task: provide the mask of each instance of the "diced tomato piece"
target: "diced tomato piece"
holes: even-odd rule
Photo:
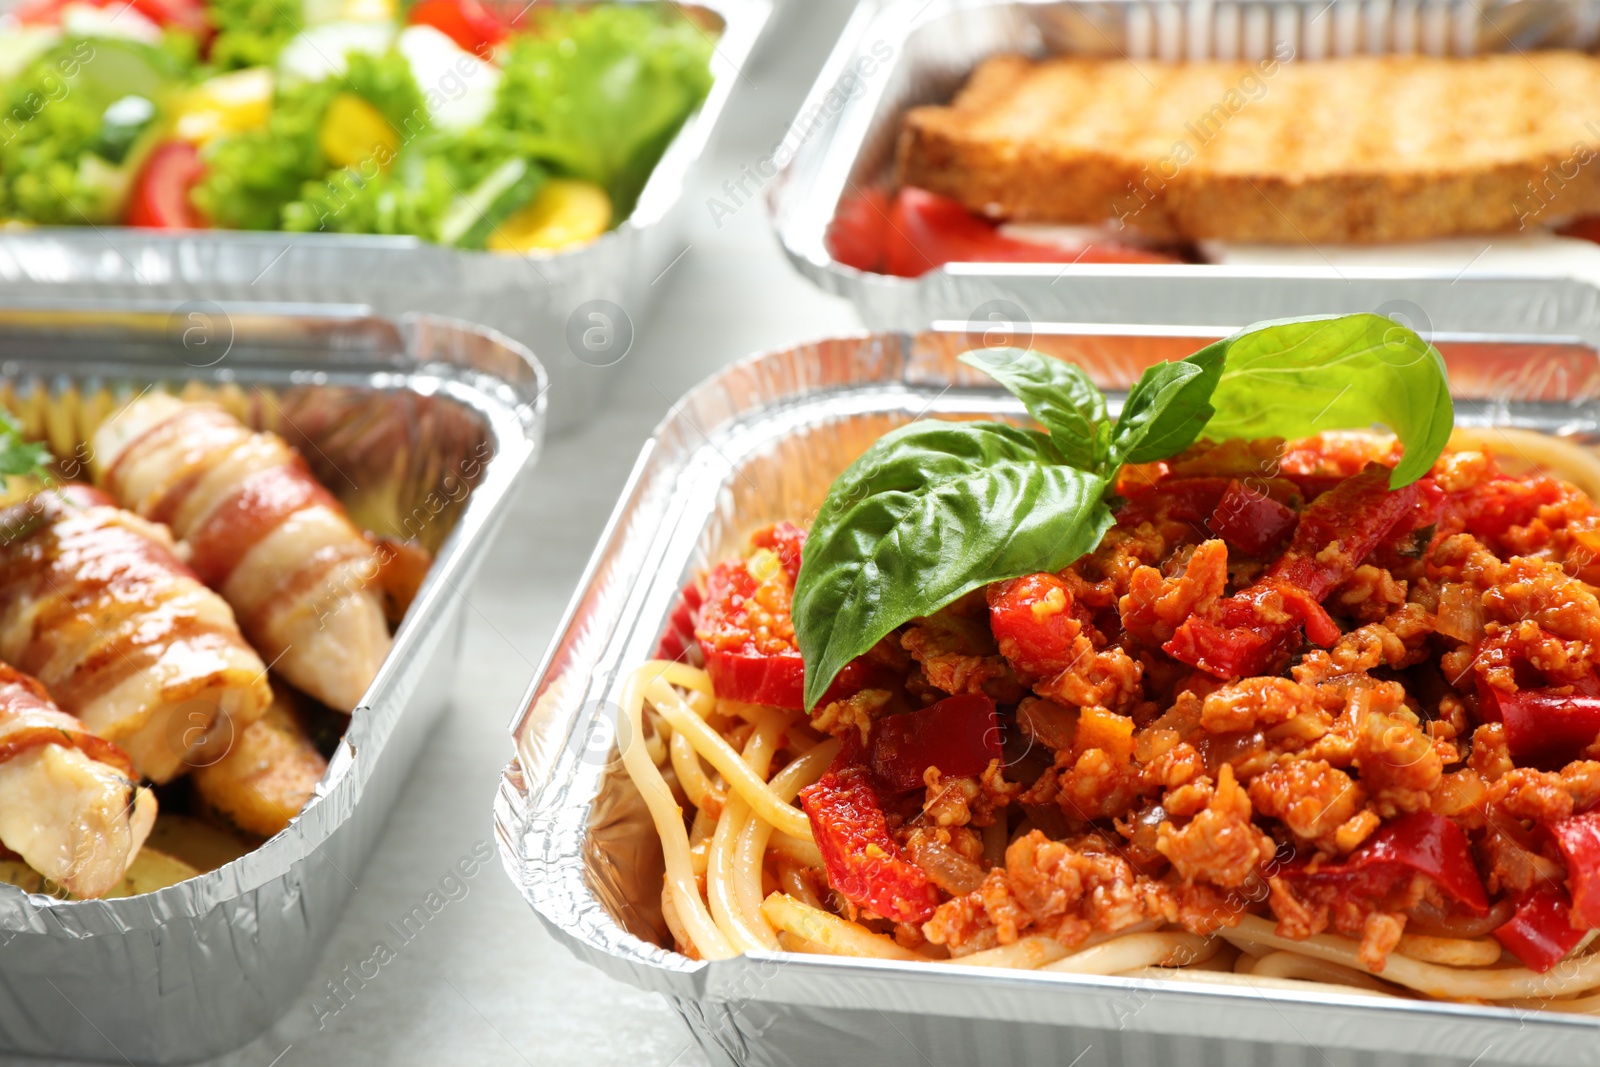
[[[922,869],[905,857],[891,835],[879,800],[866,767],[854,766],[829,771],[817,782],[801,791],[799,798],[809,820],[832,887],[851,902],[897,922],[921,922],[930,917],[939,902],[939,892]]]
[[[190,192],[204,174],[204,166],[195,147],[187,142],[173,141],[158,146],[150,155],[132,188],[126,221],[129,226],[164,229],[188,229],[205,228],[206,221],[190,200]]]
[[[779,522],[753,535],[751,541],[755,547],[768,549],[777,555],[792,581],[798,577],[806,535],[805,531],[788,522]]]
[[[791,618],[792,582],[782,568],[771,568],[777,573],[755,577],[744,559],[719,563],[706,577],[706,593],[695,632],[706,658],[707,669],[718,694],[728,699],[794,709],[803,707],[803,662],[795,642]]]
[[[955,695],[917,711],[890,716],[875,723],[871,734],[870,765],[879,782],[895,793],[922,788],[927,769],[934,766],[947,778],[982,774],[992,760],[1002,757],[999,720],[994,700],[980,694]]]
[[[869,189],[859,194],[848,194],[841,199],[827,233],[827,242],[830,253],[836,261],[859,270],[877,273],[885,273],[888,240],[890,203],[887,195],[879,189]]]
[[[1058,576],[1048,573],[1037,573],[990,585],[986,591],[991,629],[1004,656],[1022,672],[1038,678],[1051,677],[1073,663],[1072,646],[1082,627],[1073,614],[1073,596]]]
[[[1155,263],[1179,262],[1172,257],[1142,249],[1108,243],[1071,249],[1002,236],[994,223],[973,214],[955,200],[913,187],[901,188],[890,205],[887,229],[882,235],[888,247],[883,259],[888,274],[913,278],[950,262]]]
[[[1246,486],[1236,478],[1229,483],[1209,519],[1209,528],[1234,548],[1250,556],[1263,557],[1279,548],[1294,529],[1297,521],[1297,512]]]
[[[1540,689],[1505,693],[1479,683],[1480,715],[1487,721],[1503,721],[1508,752],[1519,764],[1539,762],[1568,762],[1600,737],[1600,696]]]
[[[1205,522],[1216,510],[1230,484],[1230,479],[1218,477],[1171,478],[1133,497],[1114,515],[1119,526],[1131,529],[1142,522],[1162,520],[1197,524]]]
[[[1512,917],[1504,924],[1493,931],[1492,935],[1530,969],[1543,974],[1568,955],[1586,932],[1574,927],[1571,922],[1572,902],[1565,890],[1557,886],[1545,885],[1530,890],[1519,899]]]
[[[1590,811],[1561,820],[1550,828],[1557,845],[1566,861],[1568,873],[1567,881],[1573,904],[1572,917],[1589,928],[1600,927],[1600,811]]]
[[[1430,878],[1446,896],[1478,917],[1488,914],[1489,904],[1464,831],[1449,818],[1429,811],[1406,814],[1382,824],[1346,861],[1336,864],[1323,864],[1313,869],[1302,866],[1284,868],[1283,876],[1293,882],[1339,887],[1355,899],[1381,899],[1416,872]]]
[[[509,27],[477,0],[418,0],[407,13],[407,24],[431,26],[448,36],[462,49],[483,58],[509,35]]]
[[[1190,615],[1162,648],[1173,657],[1224,680],[1277,672],[1300,642],[1301,628],[1314,643],[1327,648],[1337,640],[1341,632],[1320,603],[1301,590],[1266,579],[1220,602],[1216,621]]]

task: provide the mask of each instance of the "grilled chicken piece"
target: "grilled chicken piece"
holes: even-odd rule
[[[160,784],[189,768],[191,752],[247,727],[262,715],[272,698],[264,664],[243,639],[228,606],[179,561],[167,531],[115,506],[103,492],[87,486],[70,485],[40,493],[0,513],[0,658],[36,676],[61,705],[95,735],[121,746],[141,774]]]
[[[235,827],[268,838],[285,829],[310,799],[328,766],[308,736],[291,694],[282,691],[264,716],[241,734],[224,757],[212,765],[194,770],[193,785],[207,808]]]
[[[98,897],[118,886],[155,822],[157,804],[153,793],[138,785],[132,761],[114,744],[90,733],[79,720],[57,708],[40,682],[0,664],[0,842],[23,858],[31,868],[80,897]]]
[[[96,479],[122,503],[150,520],[168,524],[186,547],[194,571],[233,606],[245,635],[283,678],[337,710],[352,712],[368,688],[391,645],[380,597],[370,588],[380,566],[373,544],[349,520],[340,504],[319,484],[293,449],[273,433],[255,433],[215,405],[182,402],[166,394],[148,394],[134,400],[95,432]]]

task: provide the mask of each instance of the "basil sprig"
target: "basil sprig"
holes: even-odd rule
[[[902,624],[933,613],[976,588],[1029,573],[1061,570],[1096,547],[1114,520],[1107,499],[1122,464],[1149,462],[1178,454],[1208,429],[1213,437],[1302,437],[1326,430],[1386,425],[1404,444],[1404,457],[1390,478],[1396,489],[1424,475],[1443,450],[1454,422],[1443,358],[1428,342],[1384,316],[1361,315],[1261,323],[1206,347],[1182,361],[1149,367],[1130,390],[1117,419],[1111,422],[1104,397],[1080,368],[1038,353],[1013,349],[978,350],[959,357],[1015,393],[1044,432],[995,422],[916,421],[886,434],[834,481],[806,542],[793,600],[793,622],[805,666],[805,704],[813,709],[841,669]]]

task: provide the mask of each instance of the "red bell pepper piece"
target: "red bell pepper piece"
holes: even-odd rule
[[[1338,631],[1319,604],[1346,577],[1401,523],[1413,516],[1418,493],[1413,485],[1393,492],[1388,489],[1389,469],[1374,464],[1320,496],[1300,514],[1290,546],[1255,585],[1221,602],[1217,621],[1190,616],[1163,648],[1172,657],[1225,679],[1264,673],[1297,644],[1302,625],[1315,642],[1326,645],[1337,639]],[[1337,541],[1339,552],[1325,555],[1324,550]],[[1280,619],[1283,611],[1292,616],[1287,622]]]
[[[1298,516],[1294,510],[1253,489],[1236,479],[1230,481],[1209,519],[1208,528],[1234,548],[1250,556],[1264,557],[1279,548],[1295,528]]]
[[[510,34],[507,25],[476,0],[419,0],[407,14],[407,24],[431,26],[448,36],[462,49],[483,58]]]
[[[886,820],[867,768],[859,765],[829,771],[817,782],[801,791],[799,798],[809,820],[817,846],[822,854],[830,885],[850,902],[897,922],[921,922],[930,917],[939,902],[939,892],[922,869],[906,858],[888,831]]]
[[[203,175],[204,167],[194,146],[186,142],[174,141],[157,146],[145,163],[132,188],[126,221],[129,226],[163,229],[189,229],[204,228],[207,222],[190,201],[190,191]]]
[[[971,213],[956,200],[909,186],[898,191],[891,204],[885,238],[887,249],[883,259],[888,274],[914,278],[949,262],[1140,263],[1174,263],[1175,258],[1135,247],[1094,243],[1074,249],[1021,240],[999,234],[996,224]]]
[[[1227,491],[1231,480],[1220,477],[1172,478],[1132,497],[1115,515],[1118,525],[1128,528],[1136,527],[1139,523],[1161,519],[1169,521],[1200,524],[1211,516]]]
[[[1546,972],[1565,957],[1584,936],[1585,931],[1574,927],[1571,922],[1572,902],[1562,887],[1547,884],[1533,889],[1522,895],[1511,918],[1492,932],[1492,936],[1529,968],[1540,973]]]
[[[1550,828],[1557,845],[1566,861],[1568,872],[1568,885],[1573,903],[1572,914],[1588,928],[1600,927],[1600,811],[1590,811],[1562,819]]]
[[[945,778],[980,774],[1002,753],[999,720],[994,701],[982,694],[963,694],[949,697],[921,710],[887,717],[875,723],[871,734],[870,765],[878,781],[892,791],[901,792],[923,788],[925,771],[935,766]]]
[[[991,630],[1003,652],[1019,670],[1036,677],[1051,677],[1072,664],[1072,644],[1081,631],[1081,624],[1072,614],[1073,598],[1060,577],[1049,573],[1037,573],[990,585],[986,592]]]
[[[678,601],[670,615],[666,629],[659,641],[655,658],[672,661],[681,661],[695,640],[695,615],[702,603],[702,597],[697,585],[692,580],[681,590]]]
[[[1303,884],[1336,886],[1357,899],[1381,899],[1416,872],[1430,878],[1443,893],[1478,917],[1488,913],[1489,904],[1464,831],[1451,820],[1428,810],[1402,815],[1383,824],[1345,861],[1338,864],[1323,864],[1313,869],[1302,866],[1284,869],[1283,876]]]
[[[1413,484],[1392,492],[1388,487],[1390,470],[1374,463],[1318,498],[1302,512],[1290,546],[1268,572],[1269,577],[1304,590],[1319,602],[1340,582],[1347,578],[1385,537],[1414,511],[1418,492]],[[1324,550],[1337,541],[1341,550],[1336,559],[1321,559]]]
[[[1569,762],[1600,736],[1600,697],[1574,692],[1563,694],[1544,689],[1503,693],[1479,681],[1480,715],[1487,721],[1503,722],[1508,752],[1518,763]]]

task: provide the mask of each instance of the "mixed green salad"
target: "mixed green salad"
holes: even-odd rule
[[[461,248],[516,252],[557,249],[592,240],[628,215],[668,143],[710,90],[714,30],[671,4],[530,5],[493,10],[473,0],[342,0],[26,0],[0,19],[0,224],[103,225],[403,234]]]

